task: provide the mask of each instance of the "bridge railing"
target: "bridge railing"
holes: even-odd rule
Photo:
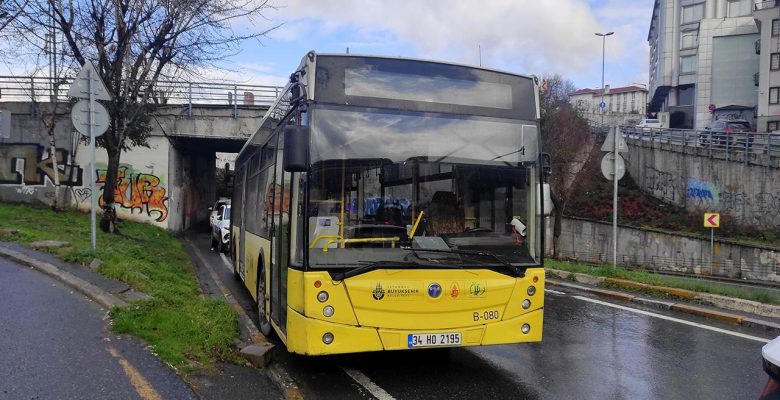
[[[633,144],[643,147],[652,147],[702,156],[749,164],[778,168],[777,162],[780,157],[780,133],[734,132],[721,132],[702,130],[643,128],[633,126],[621,126],[619,128],[626,139]]]
[[[158,81],[154,87],[154,91],[151,99],[151,103],[163,105],[181,105],[186,106],[190,115],[194,106],[222,106],[233,109],[236,117],[239,107],[270,106],[282,91],[282,87],[274,86],[252,85],[228,83],[218,83],[179,81]],[[0,102],[66,102],[70,100],[66,95],[73,79],[30,76],[0,76]]]

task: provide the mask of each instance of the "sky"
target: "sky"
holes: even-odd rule
[[[283,85],[309,50],[325,53],[346,53],[410,57],[479,65],[516,73],[537,75],[558,74],[573,81],[577,88],[596,88],[601,86],[602,38],[595,36],[596,32],[615,32],[606,38],[605,84],[615,87],[648,82],[648,45],[646,40],[653,7],[653,0],[484,0],[476,1],[454,0],[269,0],[276,8],[266,10],[263,19],[250,23],[237,24],[235,29],[261,31],[279,25],[263,39],[244,43],[242,51],[225,62],[224,66],[234,71],[230,77],[248,84]]]

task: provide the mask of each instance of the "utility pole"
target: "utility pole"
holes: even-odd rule
[[[604,101],[605,91],[605,82],[604,78],[605,72],[605,43],[606,37],[614,34],[614,32],[609,32],[605,33],[595,33],[596,36],[602,37],[602,82],[601,86],[602,90],[601,103],[600,101],[601,115],[601,125],[603,128],[604,122],[604,114],[606,105]]]

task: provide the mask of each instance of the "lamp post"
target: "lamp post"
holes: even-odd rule
[[[605,43],[606,37],[614,34],[614,32],[608,32],[606,33],[595,33],[596,36],[602,37],[602,93],[600,107],[601,109],[601,124],[603,128],[605,105],[603,108],[601,105],[604,104],[604,100],[605,90],[604,81],[605,59]]]

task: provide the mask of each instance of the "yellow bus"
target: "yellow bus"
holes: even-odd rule
[[[236,160],[231,237],[234,272],[256,300],[261,330],[266,335],[275,332],[291,353],[314,355],[439,347],[470,346],[541,341],[542,335],[544,288],[542,211],[545,174],[540,153],[538,79],[484,68],[422,60],[309,52]]]

